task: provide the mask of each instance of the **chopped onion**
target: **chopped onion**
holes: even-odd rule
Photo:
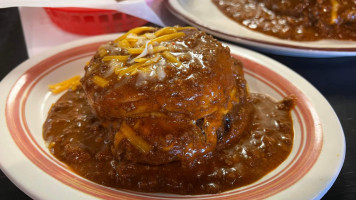
[[[142,53],[136,57],[132,59],[127,63],[131,64],[135,62],[133,61],[138,58],[145,57],[148,53],[148,42],[149,44],[150,40],[148,40],[145,45],[145,47]]]
[[[108,66],[109,68],[107,70],[103,75],[104,78],[108,77],[112,74],[113,74],[116,68],[119,68],[123,66],[123,63],[115,59],[112,59],[109,64]]]
[[[149,54],[153,54],[154,52],[153,51],[153,47],[150,43],[147,48],[148,48],[148,52]]]
[[[135,47],[139,47],[143,45],[145,41],[145,40],[141,38],[140,37],[136,43],[135,42]]]
[[[159,80],[163,80],[165,78],[166,74],[164,70],[164,69],[163,65],[158,65],[156,69],[157,76]]]
[[[130,39],[145,39],[145,37],[139,36],[136,35],[131,33],[132,34],[130,34],[125,38]]]
[[[146,33],[145,35],[148,39],[152,39],[156,38],[155,34],[153,33]]]
[[[140,74],[139,72],[136,82],[136,86],[138,87],[143,85],[146,84],[148,79],[149,79],[150,75],[150,73],[145,72],[141,72]]]

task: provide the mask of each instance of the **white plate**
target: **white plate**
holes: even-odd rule
[[[176,16],[190,25],[195,26],[215,36],[259,50],[269,53],[294,56],[313,57],[327,57],[350,56],[356,56],[356,41],[324,40],[309,42],[303,42],[286,40],[280,39],[257,32],[251,30],[245,27],[240,25],[226,16],[213,4],[211,0],[168,0],[166,3],[167,8]]]
[[[99,185],[82,178],[71,172],[69,168],[51,155],[45,145],[42,135],[42,126],[50,106],[60,97],[49,92],[47,86],[66,79],[78,74],[83,74],[83,67],[101,43],[117,37],[119,35],[106,35],[86,39],[62,45],[24,62],[5,77],[0,85],[0,94],[0,129],[1,133],[0,148],[0,164],[3,171],[18,187],[34,199],[133,199],[170,199],[174,198],[195,199],[211,198],[244,199],[256,198],[289,199],[317,199],[324,195],[334,182],[343,164],[345,153],[345,144],[343,132],[338,119],[330,105],[318,91],[300,76],[281,64],[257,53],[231,45],[229,46],[233,55],[238,57],[245,65],[245,75],[251,91],[266,94],[278,99],[291,94],[295,95],[298,99],[296,107],[292,112],[294,123],[295,135],[293,148],[289,157],[277,168],[257,182],[237,189],[219,194],[191,196],[141,193],[113,189]]]

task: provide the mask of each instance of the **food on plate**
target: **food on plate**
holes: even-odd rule
[[[294,99],[288,96],[278,103],[263,94],[249,94],[244,76],[242,63],[231,55],[229,49],[212,37],[192,27],[182,27],[177,26],[164,28],[140,27],[133,29],[114,40],[100,46],[95,54],[85,67],[85,74],[80,80],[76,77],[50,86],[51,91],[57,93],[65,89],[69,89],[51,108],[43,127],[43,136],[51,153],[81,176],[100,184],[116,188],[147,192],[157,192],[191,194],[217,193],[236,188],[256,181],[275,168],[287,158],[293,145],[293,124],[290,112],[294,105]]]
[[[215,5],[226,15],[233,20],[250,29],[279,38],[300,41],[313,41],[323,39],[356,40],[356,1],[352,0],[265,0],[212,0]]]

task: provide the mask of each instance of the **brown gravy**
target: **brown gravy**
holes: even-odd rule
[[[85,92],[81,88],[75,91],[67,91],[52,107],[43,128],[43,135],[52,154],[70,167],[73,171],[86,178],[100,184],[116,188],[147,192],[157,192],[187,194],[200,194],[221,192],[249,184],[259,179],[275,168],[285,160],[290,153],[293,143],[293,130],[290,110],[293,106],[293,99],[287,98],[280,102],[275,102],[262,94],[251,94],[249,100],[252,106],[252,117],[250,130],[241,137],[239,142],[225,149],[212,152],[210,156],[206,156],[198,159],[195,165],[191,166],[183,165],[178,161],[160,165],[154,165],[120,161],[114,158],[112,151],[115,133],[97,118],[87,101]]]
[[[302,41],[313,41],[323,39],[356,40],[356,2],[349,0],[345,1],[337,0],[212,0],[215,5],[226,15],[233,20],[246,27],[252,30],[283,39]]]

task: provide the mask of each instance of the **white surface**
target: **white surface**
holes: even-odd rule
[[[39,4],[33,7],[20,7],[20,15],[25,38],[29,58],[48,49],[71,41],[88,37],[89,36],[75,34],[64,31],[52,22],[44,10],[44,9],[38,6],[44,3],[46,1],[40,1]],[[158,25],[162,26],[183,25],[184,23],[174,16],[164,7],[162,3],[165,0],[130,0],[117,3],[114,6],[110,5],[100,6],[90,6],[96,8],[104,8],[117,10],[145,20]],[[86,4],[79,4],[75,1],[72,1],[76,6],[81,5],[88,5]],[[57,2],[59,3],[63,1],[50,1],[52,4]],[[27,1],[25,5],[31,4],[31,1]],[[32,3],[36,3],[36,1],[32,1]],[[54,4],[58,6],[62,4]],[[68,5],[72,4],[63,4]]]
[[[43,8],[32,8],[24,7],[20,9],[20,15],[28,54],[30,58],[37,54],[49,49],[49,48],[57,46],[68,42],[89,37],[87,36],[79,35],[70,33],[65,31],[61,29],[52,22],[48,16]]]
[[[66,7],[70,6],[81,7],[98,7],[102,6],[103,8],[115,5],[118,3],[114,0],[74,0],[76,1],[70,0],[19,0],[0,0],[0,8],[11,7],[18,7],[22,6],[31,7],[45,7],[49,6],[58,7]],[[138,1],[136,0],[129,0],[132,1]]]
[[[284,40],[253,31],[239,24],[227,17],[213,4],[211,0],[206,1],[198,0],[167,0],[169,5],[174,9],[173,12],[178,18],[211,34],[227,40],[249,46],[256,49],[271,53],[285,55],[309,57],[325,57],[348,56],[356,56],[356,41],[327,40],[323,40],[310,42],[303,42]],[[346,50],[348,49],[355,49],[352,51]]]
[[[340,170],[344,160],[345,152],[345,144],[343,132],[339,122],[333,110],[326,100],[317,90],[301,77],[283,65],[260,54],[241,48],[229,44],[232,53],[242,56],[260,64],[281,75],[289,80],[293,80],[293,84],[310,100],[310,108],[316,111],[321,123],[314,125],[323,129],[323,146],[320,156],[310,171],[301,179],[297,183],[272,197],[272,199],[318,199],[322,197],[330,187],[335,180]],[[31,197],[37,199],[93,199],[94,197],[81,192],[67,186],[42,171],[22,154],[14,142],[7,128],[6,121],[4,114],[6,99],[11,87],[24,72],[41,61],[58,53],[74,47],[99,41],[106,41],[116,37],[112,35],[105,35],[86,39],[62,45],[32,58],[23,63],[4,78],[0,85],[0,107],[1,112],[0,117],[0,131],[1,135],[0,146],[0,165],[5,174],[21,189]],[[77,62],[83,62],[87,59],[81,58],[68,63],[63,67],[48,74],[36,84],[28,98],[25,117],[35,141],[40,144],[40,148],[48,152],[42,140],[42,133],[40,130],[45,117],[45,113],[49,107],[59,96],[48,95],[47,84],[65,79],[82,72],[82,68]],[[281,97],[274,93],[272,89],[251,77],[247,75],[250,90],[267,94],[279,99]],[[268,176],[275,174],[290,162],[291,158],[295,152],[294,146],[291,155],[282,165],[272,172]],[[300,142],[298,138],[298,130],[299,125],[295,124],[296,131],[295,146]],[[294,122],[299,121],[294,118]],[[34,118],[33,114],[38,115]]]
[[[74,0],[76,1],[70,0],[10,0],[12,1],[4,0],[0,0],[0,8],[9,7],[75,7],[94,8],[115,10],[132,15],[162,26],[166,24],[167,26],[167,21],[161,20],[170,14],[160,10],[161,7],[159,6],[163,0]]]

